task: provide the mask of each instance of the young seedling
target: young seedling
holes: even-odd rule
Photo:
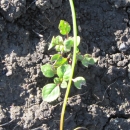
[[[50,62],[50,64],[48,63],[44,65],[41,66],[41,70],[44,76],[50,78],[54,77],[53,83],[50,83],[44,86],[42,90],[42,96],[44,101],[51,102],[57,99],[60,95],[60,88],[67,88],[68,81],[69,81],[72,69],[71,65],[72,63],[72,59],[73,55],[72,52],[74,44],[74,39],[73,37],[69,37],[69,33],[71,29],[69,23],[63,20],[61,20],[59,24],[59,29],[61,34],[66,36],[67,37],[63,39],[63,37],[59,35],[55,37],[53,37],[50,44],[48,49],[55,48],[55,49],[57,52],[57,54],[55,54],[51,57]],[[76,47],[77,45],[76,52],[76,58],[77,58],[76,62],[79,61],[81,62],[83,66],[88,67],[88,65],[92,65],[95,64],[96,60],[97,59],[92,58],[89,54],[81,55],[79,51],[78,47],[80,43],[80,38],[81,37],[77,36],[77,40]],[[82,85],[86,85],[86,82],[84,78],[80,76],[73,79],[71,80],[74,82],[74,86],[78,89],[81,89]]]

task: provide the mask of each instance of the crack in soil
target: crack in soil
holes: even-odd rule
[[[110,115],[110,118],[109,116],[108,120],[105,125],[104,125],[102,130],[106,130],[105,129],[108,125],[109,124],[111,119],[121,118],[126,119],[130,119],[130,114],[117,114],[115,115]]]

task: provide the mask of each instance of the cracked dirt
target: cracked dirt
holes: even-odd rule
[[[48,62],[50,58],[49,55],[53,53],[53,52],[47,50],[51,37],[59,34],[58,25],[60,20],[63,19],[67,21],[72,25],[72,21],[70,8],[68,0],[1,0],[0,5],[0,80],[0,130],[59,130],[59,123],[62,104],[65,90],[55,103],[49,104],[43,101],[41,95],[41,90],[44,85],[51,80],[46,78],[41,74],[40,66]],[[80,91],[72,87],[69,100],[68,101],[65,119],[65,126],[64,130],[72,130],[77,127],[81,126],[86,128],[89,130],[130,130],[130,51],[130,33],[129,29],[130,23],[130,0],[75,0],[75,5],[77,14],[78,32],[81,38],[80,50],[82,54],[88,53],[99,59],[96,65],[85,68],[78,62],[76,74],[75,75],[85,76],[87,82],[87,86],[83,86]]]

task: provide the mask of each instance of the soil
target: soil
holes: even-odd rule
[[[49,104],[43,101],[41,94],[42,87],[51,81],[43,76],[40,70],[40,66],[48,62],[53,51],[49,51],[47,49],[52,37],[59,34],[58,25],[60,20],[63,19],[67,21],[72,25],[72,21],[70,8],[68,0],[1,0],[0,3],[0,130],[59,130],[59,123],[64,94],[66,90],[63,90],[62,94],[56,102]],[[80,50],[82,54],[88,53],[99,59],[96,65],[85,68],[79,63],[75,75],[84,76],[87,82],[87,86],[83,86],[81,90],[78,90],[72,86],[70,95],[67,106],[65,117],[65,125],[64,130],[72,130],[77,127],[81,126],[86,128],[88,130],[130,130],[130,33],[129,29],[130,23],[130,0],[75,0],[75,5],[77,14],[78,34],[81,38]],[[70,36],[73,33],[72,30]]]

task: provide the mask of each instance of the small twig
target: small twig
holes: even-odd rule
[[[77,95],[81,96],[86,94],[88,91],[87,92],[80,94],[75,95],[67,99],[70,99],[77,96]]]
[[[33,129],[29,129],[32,130],[39,130],[39,128],[43,127],[41,126]]]
[[[72,115],[72,114],[67,118],[64,120],[67,121]],[[60,120],[59,119],[59,121],[60,121]]]
[[[95,103],[96,104],[100,103],[101,101],[102,103],[105,98],[105,95],[107,91],[110,87],[110,86],[116,82],[115,80],[114,82],[109,85],[105,91],[103,95],[103,99]]]
[[[8,85],[11,91],[12,94],[12,88],[10,86],[10,82]]]
[[[0,127],[8,125],[16,119],[12,119],[12,120],[6,123],[0,125]]]
[[[72,115],[73,114],[71,114],[70,116],[65,119],[66,122]],[[55,120],[53,121],[58,121],[59,122],[61,120]]]
[[[14,130],[20,125],[23,123],[23,120],[22,120],[19,122],[18,123],[13,129]]]
[[[73,130],[82,130],[80,129],[85,130],[89,130],[87,128],[83,127],[78,127]]]
[[[51,107],[51,109],[52,109],[56,107],[62,103],[64,102],[62,101]]]
[[[47,42],[48,41],[51,35],[51,32],[49,36],[46,41]]]
[[[43,35],[33,30],[32,30],[35,34],[41,38],[43,37]]]
[[[32,5],[32,4],[36,2],[36,0],[35,0],[26,8],[26,12]]]
[[[44,30],[48,27],[43,26],[40,22],[35,19],[32,18],[32,20],[36,21],[39,25],[41,25],[44,29]]]
[[[53,24],[52,23],[49,18],[48,19],[46,15],[44,15],[49,22],[49,23]]]
[[[19,126],[19,124],[18,124],[12,129],[15,130],[15,128]]]

